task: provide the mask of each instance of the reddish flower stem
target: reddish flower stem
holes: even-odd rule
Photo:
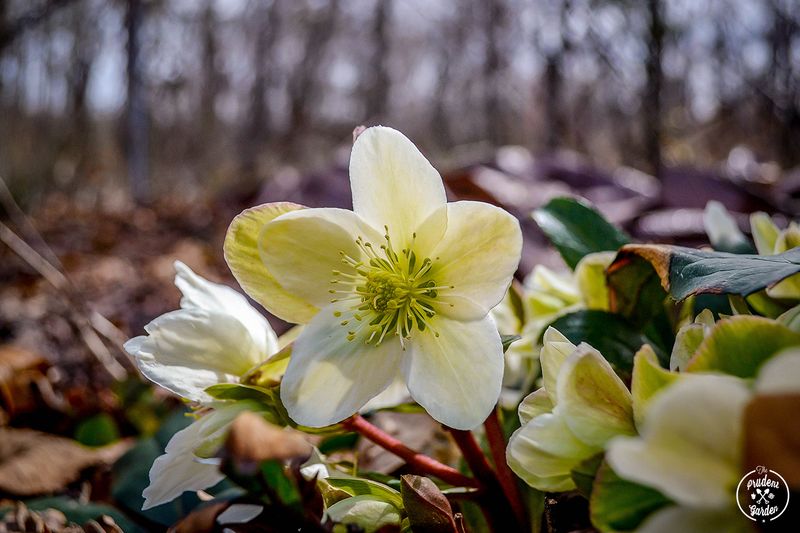
[[[484,423],[487,439],[497,474],[498,479],[515,514],[520,523],[526,523],[526,511],[519,488],[514,474],[508,465],[506,459],[506,444],[499,418],[497,408],[495,408]]]
[[[448,428],[461,452],[466,462],[473,474],[481,483],[486,489],[497,483],[497,479],[496,475],[474,436],[470,431],[459,430]]]
[[[524,519],[520,519],[517,513],[499,481],[498,476],[492,468],[474,436],[470,431],[457,430],[449,428],[452,435],[470,469],[481,484],[484,501],[483,509],[491,530],[495,532],[522,531],[525,523]]]
[[[410,448],[397,439],[386,433],[357,414],[341,423],[348,430],[356,432],[390,452],[396,455],[421,472],[438,478],[454,486],[473,487],[479,487],[478,482],[474,479],[461,474],[458,470],[439,462],[432,458]]]

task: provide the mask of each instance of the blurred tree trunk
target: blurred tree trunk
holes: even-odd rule
[[[565,141],[566,130],[564,118],[566,102],[562,99],[564,88],[563,61],[569,45],[564,35],[566,24],[572,5],[570,0],[562,0],[555,8],[555,2],[549,6],[552,11],[552,19],[558,30],[558,38],[553,42],[539,42],[537,48],[543,51],[545,62],[545,67],[543,84],[545,124],[546,134],[545,143],[548,150],[552,152],[563,146]]]
[[[377,0],[373,19],[372,36],[372,42],[373,48],[371,58],[369,62],[369,70],[364,77],[369,80],[365,96],[366,108],[366,116],[368,121],[382,121],[385,117],[390,87],[390,79],[387,64],[387,60],[389,52],[389,37],[388,32],[391,22],[392,0]]]
[[[661,0],[647,0],[647,12],[649,19],[648,36],[648,55],[646,63],[646,87],[643,102],[644,136],[646,157],[653,175],[660,178],[662,171],[662,98],[663,76],[662,64],[665,29],[663,18]]]
[[[254,176],[257,172],[257,160],[259,151],[270,134],[271,113],[267,101],[267,93],[272,82],[272,75],[273,65],[272,54],[275,43],[280,32],[281,19],[280,6],[280,0],[274,0],[268,8],[262,5],[257,6],[255,15],[256,21],[256,35],[253,52],[253,65],[254,79],[250,91],[249,99],[250,113],[244,129],[244,138],[242,142],[242,171],[247,176]]]
[[[312,16],[306,27],[303,61],[295,69],[289,83],[290,93],[290,127],[286,133],[287,141],[291,143],[291,138],[306,130],[309,124],[310,111],[316,99],[319,79],[319,72],[324,54],[330,40],[334,33],[339,9],[339,0],[329,0],[327,6]]]
[[[453,141],[453,132],[449,121],[450,111],[447,105],[446,99],[453,76],[453,64],[464,49],[467,33],[470,29],[472,14],[471,4],[468,3],[459,8],[459,16],[437,34],[439,44],[438,73],[436,84],[433,93],[431,119],[430,128],[436,141],[441,148],[451,148]]]
[[[214,8],[214,0],[207,0],[202,15],[202,50],[203,80],[201,90],[201,125],[205,136],[213,139],[217,121],[215,109],[215,104],[222,82],[220,73],[216,65],[217,46],[216,33],[216,16]]]
[[[504,11],[500,0],[483,0],[484,12],[484,28],[486,43],[485,57],[483,73],[484,83],[484,111],[486,127],[486,136],[493,145],[500,145],[505,143],[507,137],[501,103],[499,76],[501,68],[501,56],[498,44],[499,35],[502,30]]]
[[[83,14],[76,11],[73,15],[74,38],[75,40],[72,51],[72,63],[68,76],[68,87],[70,98],[71,114],[73,118],[70,143],[74,151],[74,156],[77,162],[76,169],[76,175],[79,179],[85,177],[91,160],[92,132],[92,126],[87,105],[87,89],[93,61],[92,47],[87,36],[87,22]]]
[[[141,56],[141,29],[144,16],[142,0],[128,0],[128,6],[126,19],[127,39],[127,95],[126,128],[125,140],[129,182],[132,195],[135,201],[143,203],[149,199],[150,192],[149,175],[149,122],[146,89],[143,78]]]
[[[779,162],[785,169],[800,164],[800,73],[796,64],[792,58],[793,41],[800,36],[800,31],[797,20],[793,18],[790,5],[782,6],[779,0],[769,1],[773,24],[767,36],[772,59],[771,66],[768,73],[769,78],[764,91],[767,95],[768,105],[772,115],[777,118],[775,137]]]

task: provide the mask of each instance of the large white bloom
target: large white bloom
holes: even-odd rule
[[[499,397],[503,368],[501,340],[488,311],[502,300],[520,258],[522,240],[518,221],[500,208],[477,202],[447,203],[441,176],[404,135],[390,128],[376,127],[363,131],[354,144],[350,166],[354,211],[330,208],[308,209],[289,203],[269,204],[242,212],[232,224],[225,242],[226,259],[243,288],[273,314],[293,323],[309,323],[294,344],[292,357],[281,387],[281,397],[290,415],[298,423],[318,428],[347,418],[402,375],[413,398],[440,422],[458,429],[474,428],[484,420]]]

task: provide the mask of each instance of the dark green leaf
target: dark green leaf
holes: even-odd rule
[[[286,475],[283,464],[279,461],[275,460],[265,461],[261,466],[261,472],[268,487],[273,491],[280,501],[275,503],[280,503],[286,506],[291,506],[298,505],[301,501],[301,497],[296,486],[290,478]]]
[[[327,455],[337,451],[345,450],[354,448],[360,434],[353,432],[348,432],[343,434],[333,435],[322,440],[318,446],[320,453]]]
[[[586,342],[599,351],[622,377],[628,377],[633,367],[633,357],[643,344],[653,344],[650,339],[640,332],[628,321],[622,316],[612,313],[596,310],[582,310],[559,317],[551,326],[555,328],[575,344]],[[668,355],[657,351],[660,361],[664,364],[668,363]]]
[[[656,490],[622,479],[604,461],[599,467],[591,493],[590,504],[590,513],[592,524],[602,532],[630,531],[636,529],[646,517],[655,511],[671,503],[666,497]]]
[[[626,287],[629,291],[632,286],[612,283],[615,276],[621,278],[637,272],[642,260],[648,262],[659,278],[662,286],[675,300],[682,300],[690,295],[704,293],[749,295],[771,286],[792,275],[800,273],[800,247],[772,256],[746,255],[707,251],[675,246],[659,245],[629,245],[622,249],[608,270],[612,293],[612,305],[615,296],[630,300],[630,295],[624,294]]]
[[[208,387],[204,391],[216,399],[223,400],[242,400],[246,399],[269,403],[272,399],[268,390],[261,387],[236,383],[220,383]]]
[[[631,241],[628,236],[608,222],[597,210],[574,198],[561,197],[553,199],[544,206],[534,211],[532,215],[534,219],[570,268],[574,268],[583,257],[591,253],[605,251],[614,251]]]

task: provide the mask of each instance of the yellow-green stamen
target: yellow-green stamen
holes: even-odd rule
[[[354,321],[347,333],[348,341],[363,336],[367,344],[380,345],[389,334],[398,336],[402,345],[414,329],[421,331],[429,329],[438,336],[430,327],[431,320],[436,316],[436,300],[440,291],[454,288],[450,286],[439,285],[431,278],[435,259],[427,258],[420,260],[413,251],[415,234],[410,245],[398,254],[394,249],[386,226],[385,244],[380,245],[378,253],[373,244],[358,236],[356,243],[364,255],[359,259],[355,259],[340,251],[345,269],[333,271],[331,294],[341,294],[331,302],[353,301],[352,316],[356,321],[345,320],[340,323],[343,327]]]

